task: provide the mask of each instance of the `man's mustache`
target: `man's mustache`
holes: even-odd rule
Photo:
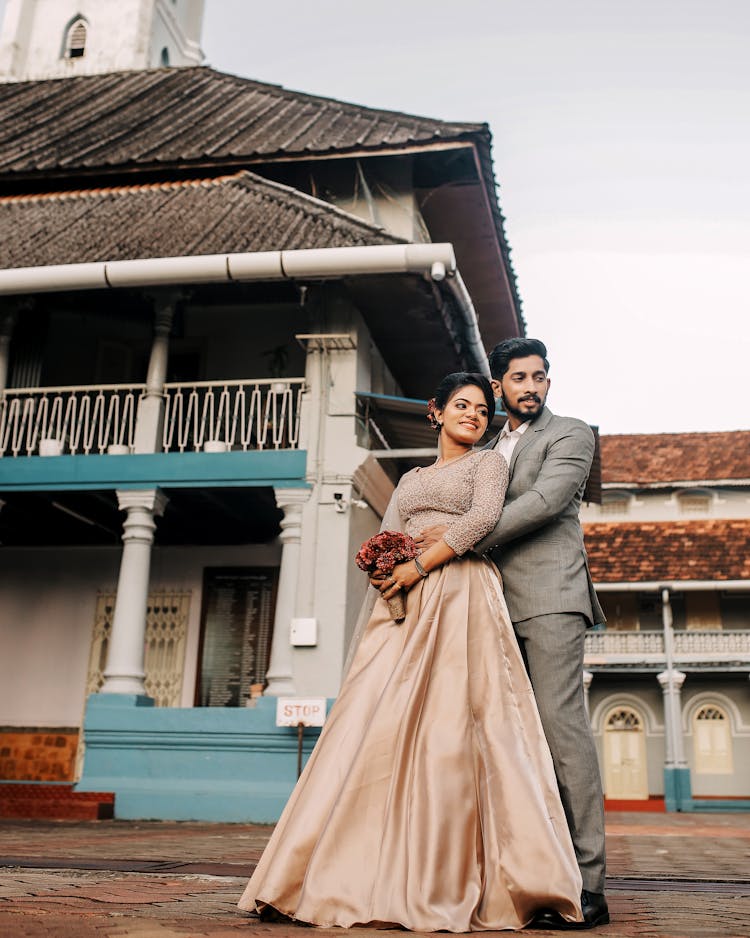
[[[539,396],[532,394],[519,398],[519,402],[532,401],[537,403],[541,403]]]

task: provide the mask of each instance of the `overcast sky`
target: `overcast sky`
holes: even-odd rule
[[[529,334],[546,340],[551,355],[551,408],[598,424],[604,433],[750,428],[750,395],[747,390],[750,350],[750,0],[440,0],[277,0],[207,0],[202,41],[208,63],[219,69],[305,91],[438,118],[488,122],[493,133],[496,176]]]
[[[747,390],[750,341],[750,0],[295,0],[207,0],[202,41],[207,63],[221,70],[317,94],[444,119],[488,122],[493,133],[496,177],[529,334],[547,341],[552,365],[551,409],[596,423],[606,433],[750,428],[750,395]]]

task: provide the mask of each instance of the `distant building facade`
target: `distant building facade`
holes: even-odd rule
[[[63,0],[8,0],[0,36],[0,81],[53,78],[107,72],[123,69],[199,65],[203,59],[199,41],[205,0]]]
[[[667,806],[688,811],[694,802],[704,807],[750,807],[750,431],[735,432],[602,436],[601,441],[603,492],[601,505],[583,506],[582,515],[592,575],[608,619],[606,630],[588,635],[586,649],[590,714],[599,745],[605,793],[613,802],[665,798]]]

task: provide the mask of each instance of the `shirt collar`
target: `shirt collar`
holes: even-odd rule
[[[507,420],[501,431],[500,438],[506,438],[514,434],[519,436],[526,432],[530,424],[530,421],[522,422],[516,429],[512,431],[509,428],[509,423]]]

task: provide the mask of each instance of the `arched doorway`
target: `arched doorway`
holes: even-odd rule
[[[648,785],[644,723],[639,713],[631,706],[618,706],[609,711],[605,720],[604,732],[605,794],[608,799],[635,800],[648,800]]]
[[[724,709],[719,704],[711,702],[700,706],[693,717],[694,761],[696,774],[731,774],[733,770],[732,738],[730,722]]]

